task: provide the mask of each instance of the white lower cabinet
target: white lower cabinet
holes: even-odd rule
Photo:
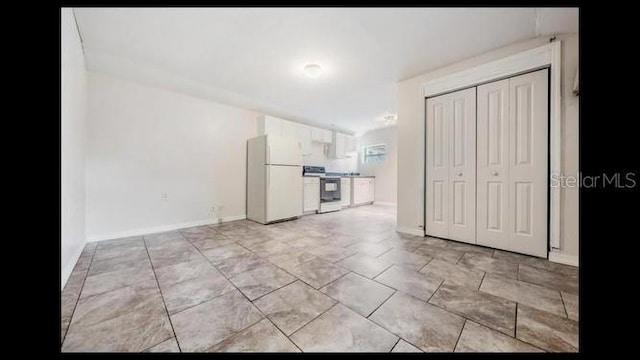
[[[341,206],[344,207],[349,207],[351,204],[351,178],[341,178]]]
[[[375,189],[375,178],[364,178],[353,178],[353,186],[351,190],[353,194],[352,197],[352,205],[358,205],[362,204],[371,203],[374,201]]]
[[[315,177],[303,177],[303,212],[314,211],[319,210],[320,196],[320,183],[319,178]]]

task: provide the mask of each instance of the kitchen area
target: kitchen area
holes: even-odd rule
[[[304,215],[315,214],[337,211],[354,206],[373,204],[375,197],[375,176],[370,173],[359,173],[358,168],[358,142],[355,136],[334,130],[329,130],[287,120],[268,115],[260,115],[257,120],[257,137],[248,140],[247,165],[247,218],[264,224],[291,219]]]

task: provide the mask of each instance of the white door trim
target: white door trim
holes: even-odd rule
[[[559,174],[561,170],[561,110],[562,99],[561,82],[561,41],[557,40],[547,44],[471,68],[428,81],[420,85],[424,98],[497,80],[540,68],[550,66],[550,125],[549,129],[550,143],[550,174]],[[560,188],[550,186],[549,221],[550,244],[552,249],[560,249],[560,211],[561,207]]]

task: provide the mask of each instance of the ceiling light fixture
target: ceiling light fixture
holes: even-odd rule
[[[385,124],[388,125],[392,124],[395,120],[395,115],[385,115],[383,119],[384,119]]]
[[[308,64],[306,65],[305,65],[303,70],[304,70],[305,75],[310,78],[315,78],[319,77],[322,71],[322,68],[317,64]]]

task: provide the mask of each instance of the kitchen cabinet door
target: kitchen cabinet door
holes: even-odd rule
[[[282,136],[282,121],[281,119],[270,116],[265,116],[264,119],[264,134],[269,135],[273,135]]]
[[[351,205],[351,178],[341,178],[341,206],[343,207],[347,207]]]
[[[345,145],[345,152],[347,156],[351,156],[356,155],[357,151],[357,141],[355,136],[345,135],[345,140],[346,138]]]
[[[362,204],[367,202],[368,190],[368,183],[366,178],[354,178],[353,187],[352,191],[354,192],[354,198],[353,202],[355,206],[356,205]]]
[[[375,198],[375,179],[373,178],[368,178],[367,185],[367,202],[374,202]]]
[[[294,138],[298,139],[298,124],[294,122],[285,120],[282,120],[281,124],[282,128],[282,135],[283,137]]]
[[[332,143],[332,132],[329,130],[313,127],[312,130],[312,141],[324,143]]]
[[[311,127],[303,124],[297,124],[297,138],[301,141],[302,147],[303,156],[307,156],[311,154],[312,138]]]
[[[335,141],[335,152],[336,158],[345,158],[346,156],[346,145],[347,140],[345,134],[337,133],[336,133]]]
[[[320,188],[319,179],[315,178],[310,179],[305,179],[303,195],[303,212],[311,211],[315,211],[319,209],[320,197]]]

